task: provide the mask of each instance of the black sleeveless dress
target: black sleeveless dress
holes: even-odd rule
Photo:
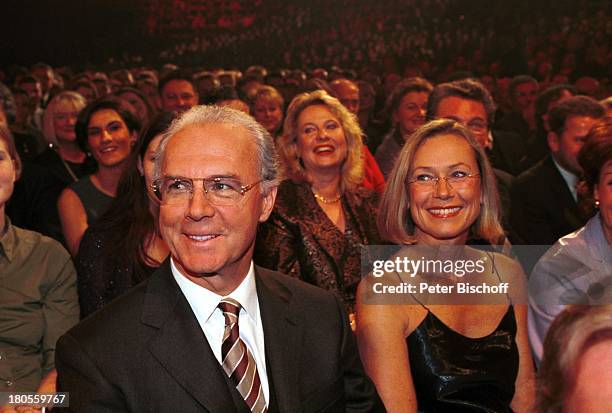
[[[513,412],[509,406],[514,394],[519,362],[518,348],[515,341],[516,331],[516,322],[512,305],[511,304],[494,332],[484,337],[474,339],[466,337],[449,328],[429,310],[426,317],[407,339],[411,371],[417,397],[419,412],[434,413],[462,413],[466,412],[507,413]]]

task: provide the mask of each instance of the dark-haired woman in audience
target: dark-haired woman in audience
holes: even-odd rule
[[[0,125],[0,392],[5,394],[19,392],[55,392],[54,352],[57,339],[78,321],[78,303],[76,285],[76,274],[69,255],[59,243],[36,232],[24,230],[13,225],[5,214],[5,206],[12,194],[14,182],[19,178],[21,163],[11,134],[5,126]],[[11,412],[10,407],[0,404],[0,412]],[[5,396],[0,403],[8,402]],[[28,411],[18,407],[17,411]]]
[[[582,228],[559,239],[540,259],[532,271],[530,278],[529,333],[533,352],[537,362],[541,359],[543,342],[550,324],[560,311],[570,304],[595,304],[612,303],[612,118],[607,117],[595,123],[585,138],[586,142],[579,153],[578,160],[583,172],[584,185],[579,189],[584,195],[581,207],[587,209],[586,213],[598,212]]]
[[[64,236],[70,253],[76,256],[81,238],[86,229],[106,210],[115,196],[120,176],[124,170],[133,147],[136,143],[141,124],[130,105],[120,99],[107,97],[93,102],[84,108],[79,115],[76,125],[77,140],[83,151],[89,151],[99,164],[95,173],[82,178],[63,191],[58,201],[58,207]]]
[[[611,410],[612,394],[612,315],[612,305],[608,303],[604,305],[570,305],[554,319],[546,336],[544,347],[544,357],[538,375],[536,413],[607,413]]]
[[[171,123],[174,115],[169,113],[162,113],[156,117],[143,134],[131,157],[119,184],[116,197],[106,212],[85,232],[75,261],[78,275],[79,298],[81,309],[81,316],[84,317],[101,308],[139,282],[147,278],[168,255],[168,249],[156,230],[157,205],[150,191],[152,187],[153,164],[156,150],[163,133]]]
[[[349,312],[353,312],[356,288],[360,279],[360,247],[365,244],[377,244],[379,239],[376,228],[376,206],[377,196],[371,191],[360,187],[363,177],[362,134],[356,119],[339,101],[323,91],[299,94],[289,106],[282,136],[278,142],[286,180],[280,184],[274,209],[269,220],[260,226],[255,251],[255,262],[262,266],[278,270],[336,293],[344,303]]]
[[[534,391],[533,368],[527,336],[527,312],[524,295],[524,275],[519,264],[505,255],[476,249],[466,244],[485,240],[492,245],[503,245],[505,237],[499,221],[499,203],[494,174],[481,147],[468,129],[451,120],[435,120],[418,129],[404,147],[391,173],[381,203],[378,221],[381,238],[404,246],[397,255],[418,259],[436,254],[437,259],[444,256],[458,263],[467,257],[474,263],[481,262],[483,270],[459,274],[437,272],[428,276],[420,270],[413,278],[405,272],[387,272],[380,278],[367,276],[360,285],[357,297],[357,334],[362,360],[389,412],[527,412],[531,405]],[[508,294],[436,294],[420,289],[420,282],[457,288],[457,281],[466,281],[473,285],[509,283]],[[401,295],[380,296],[380,301],[368,301],[375,282],[386,284],[411,283],[418,288]]]

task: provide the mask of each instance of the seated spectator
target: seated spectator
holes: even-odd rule
[[[133,106],[142,125],[146,125],[155,118],[156,112],[144,95],[143,95],[141,91],[132,87],[121,87],[113,94],[126,101]]]
[[[161,110],[169,112],[175,112],[179,114],[188,110],[192,107],[198,104],[199,97],[196,86],[191,75],[183,71],[177,70],[170,72],[159,81],[159,94],[161,101]]]
[[[82,150],[90,152],[98,164],[98,169],[93,174],[83,177],[62,192],[58,201],[58,206],[63,232],[68,249],[72,256],[76,256],[81,238],[88,226],[104,213],[116,195],[118,181],[126,166],[128,158],[136,142],[141,124],[137,117],[122,100],[115,98],[102,98],[86,106],[80,113],[75,127],[78,143]]]
[[[5,214],[5,205],[11,196],[14,182],[19,178],[21,163],[9,131],[0,125],[0,315],[0,353],[2,357],[0,361],[0,392],[56,392],[54,361],[56,340],[78,321],[78,303],[76,285],[76,274],[69,255],[57,242],[38,233],[21,229],[13,225]],[[0,406],[0,411],[9,411]]]
[[[332,96],[336,97],[353,115],[358,116],[360,107],[360,100],[359,89],[356,83],[351,80],[340,78],[331,82],[329,86]],[[364,160],[364,178],[363,185],[365,188],[374,190],[379,193],[383,192],[385,183],[384,178],[377,163],[368,146],[364,144],[362,149]],[[362,132],[362,139],[364,137]]]
[[[158,89],[158,78],[156,74],[151,70],[141,70],[135,77],[135,85],[138,90],[144,95],[149,103],[156,111],[159,110],[161,105],[159,92]]]
[[[527,311],[524,297],[520,296],[524,282],[524,275],[518,263],[501,254],[479,250],[466,245],[473,243],[503,246],[506,239],[499,221],[499,204],[494,175],[482,147],[469,129],[454,121],[445,119],[430,122],[418,129],[406,143],[392,171],[380,206],[378,226],[381,237],[404,247],[395,257],[411,256],[413,249],[420,248],[427,255],[428,248],[434,250],[436,260],[446,255],[455,260],[468,256],[486,263],[486,270],[465,275],[470,283],[487,284],[509,283],[511,289],[492,303],[488,294],[476,294],[456,306],[451,294],[444,294],[439,298],[422,290],[403,294],[398,302],[388,295],[380,301],[368,302],[365,295],[371,293],[374,282],[395,287],[409,283],[413,276],[403,271],[389,271],[380,277],[366,276],[360,284],[357,296],[357,334],[361,356],[367,372],[374,382],[388,412],[504,412],[529,413],[532,404],[534,375],[527,334]],[[421,270],[415,279],[442,286],[456,286],[456,276],[437,273],[435,278],[426,277]]]
[[[143,134],[132,153],[118,185],[116,196],[104,214],[90,227],[85,231],[75,262],[78,274],[78,288],[82,318],[101,308],[132,287],[150,276],[153,272],[168,255],[166,244],[159,236],[156,223],[158,205],[152,188],[153,163],[158,145],[163,133],[167,128],[174,117],[172,113],[161,113]]]
[[[40,129],[36,126],[34,121],[35,105],[33,100],[24,89],[16,88],[11,91],[15,101],[16,110],[14,119],[10,123],[10,129],[14,137],[17,150],[20,156],[23,161],[31,161],[44,149],[44,141]]]
[[[84,97],[87,103],[90,103],[94,101],[99,97],[97,90],[91,81],[83,79],[78,81],[74,85],[73,90],[78,93]]]
[[[63,91],[52,98],[45,110],[43,121],[43,132],[48,144],[47,149],[35,158],[33,163],[25,163],[20,180],[16,183],[13,199],[10,205],[10,214],[15,223],[49,236],[65,244],[62,231],[57,204],[59,196],[64,188],[81,178],[94,172],[96,168],[96,162],[92,157],[81,149],[77,142],[75,129],[75,125],[78,114],[86,105],[85,99],[78,93],[70,91]]]
[[[360,278],[360,246],[364,244],[376,244],[379,240],[376,228],[376,195],[360,186],[363,179],[362,136],[356,118],[340,102],[322,90],[298,95],[289,106],[282,136],[277,144],[283,162],[286,180],[281,183],[271,217],[261,225],[258,233],[254,258],[257,264],[271,269],[275,269],[336,293],[349,311],[353,312],[356,288]]]
[[[272,86],[262,86],[250,92],[252,93],[248,97],[248,101],[250,108],[250,112],[255,119],[269,132],[272,137],[276,140],[280,134],[284,116],[284,100],[280,93]]]
[[[534,166],[517,177],[511,188],[511,225],[525,243],[533,245],[552,245],[561,237],[582,227],[590,217],[578,209],[578,194],[575,188],[582,170],[576,156],[586,140],[590,129],[597,120],[605,115],[605,110],[596,100],[583,96],[576,96],[565,99],[551,109],[549,117],[550,132],[548,136],[549,155]]]
[[[472,79],[464,79],[437,85],[433,90],[428,100],[427,119],[431,120],[437,118],[449,118],[460,122],[469,127],[478,141],[483,147],[488,158],[494,168],[504,171],[512,175],[518,175],[520,168],[519,163],[524,155],[525,143],[520,137],[513,133],[492,129],[495,119],[495,103],[490,94],[480,82]]]
[[[227,106],[244,112],[250,115],[250,109],[247,103],[240,99],[235,89],[228,86],[220,87],[217,93],[215,104],[219,106]]]
[[[560,314],[551,325],[544,344],[544,358],[539,373],[537,391],[537,401],[535,411],[539,413],[603,413],[609,411],[612,398],[612,370],[610,366],[612,359],[612,306],[608,304],[595,306],[583,305],[570,306]]]
[[[506,132],[492,131],[489,126],[494,122],[495,105],[491,96],[483,85],[477,81],[468,79],[439,84],[435,86],[428,100],[426,118],[429,120],[442,118],[454,120],[469,128],[478,144],[482,146],[492,166],[496,180],[501,204],[501,221],[506,234],[512,243],[520,241],[510,223],[510,189],[513,178],[506,170],[514,170],[522,156],[522,144],[515,135]]]
[[[65,186],[75,182],[82,177],[92,173],[95,169],[95,162],[82,150],[77,141],[75,126],[78,115],[86,105],[85,98],[76,92],[66,91],[55,96],[45,110],[43,126],[44,135],[49,145],[47,149],[36,158],[37,163],[50,169],[53,174]]]
[[[43,93],[40,81],[37,77],[31,75],[27,75],[16,81],[16,86],[26,92],[29,99],[29,103],[31,106],[32,124],[38,131],[42,130],[42,122],[43,110],[42,106]]]
[[[427,80],[420,78],[412,78],[404,80],[397,84],[387,101],[385,112],[390,114],[391,120],[391,129],[385,137],[383,141],[376,151],[375,157],[383,175],[387,178],[404,144],[413,132],[425,123],[425,119],[428,97],[434,87]]]
[[[590,209],[598,209],[597,214],[578,230],[562,237],[542,257],[533,269],[530,279],[530,305],[529,310],[530,330],[530,340],[535,358],[538,363],[542,357],[544,338],[553,319],[569,304],[597,304],[612,303],[612,118],[605,118],[594,125],[586,137],[586,142],[579,153],[578,160],[583,171],[585,196],[583,201]]]
[[[533,166],[547,155],[549,150],[547,142],[547,138],[550,131],[548,120],[550,111],[555,104],[564,99],[576,95],[575,89],[571,86],[566,84],[562,84],[549,87],[538,95],[535,104],[535,116],[536,128],[534,133],[529,138],[527,144],[527,149],[525,155],[520,162],[520,169],[524,171]]]
[[[508,90],[512,112],[504,115],[496,125],[498,129],[516,133],[523,141],[527,140],[533,130],[535,131],[536,122],[535,115],[535,103],[539,89],[539,85],[536,79],[530,76],[524,75],[520,75],[513,78],[510,82]]]

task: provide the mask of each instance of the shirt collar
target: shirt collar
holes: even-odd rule
[[[578,177],[563,167],[556,161],[554,157],[552,157],[554,163],[567,185],[574,199],[577,200],[577,195],[576,186],[578,179]]]
[[[0,251],[7,259],[10,263],[13,260],[17,246],[17,237],[15,232],[15,228],[11,224],[10,219],[5,215],[6,230],[4,234],[0,235]]]
[[[181,274],[171,257],[171,271],[176,281],[190,303],[197,303],[198,310],[203,317],[205,322],[209,320],[217,308],[220,302],[224,297],[196,284]],[[246,315],[256,322],[259,316],[254,266],[252,260],[248,272],[238,287],[227,296],[237,300],[241,305]]]

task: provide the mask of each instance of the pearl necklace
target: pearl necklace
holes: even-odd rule
[[[333,198],[326,198],[321,195],[318,194],[313,191],[313,196],[314,194],[315,199],[325,204],[333,204],[338,202],[341,200],[342,196],[341,194]]]

